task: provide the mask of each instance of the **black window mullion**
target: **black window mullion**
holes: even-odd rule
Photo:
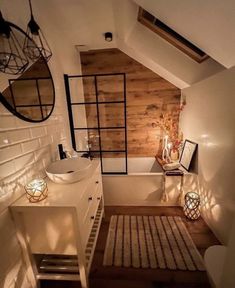
[[[89,148],[89,151],[93,153],[99,153],[100,157],[101,165],[101,170],[102,174],[127,174],[127,127],[126,128],[127,122],[126,99],[126,77],[125,73],[114,73],[110,74],[106,74],[86,75],[71,75],[73,76],[64,75],[65,79],[65,84],[67,99],[68,108],[70,123],[71,134],[73,147],[76,151],[82,153],[86,153],[87,150],[82,151],[82,150],[77,151],[76,146],[75,131],[84,130],[97,130],[99,139],[99,150],[93,150]],[[123,75],[123,93],[124,99],[121,101],[99,101],[99,96],[98,85],[97,81],[99,76],[112,76],[115,75]],[[71,102],[70,92],[69,85],[69,78],[79,78],[90,77],[94,77],[95,93],[96,101],[90,102]],[[101,124],[100,121],[99,105],[103,104],[123,104],[124,114],[124,126],[116,127],[100,127]],[[72,106],[81,105],[86,105],[92,104],[96,105],[97,117],[97,127],[74,127],[73,116]],[[124,144],[125,149],[121,150],[102,150],[102,141],[101,130],[112,130],[119,129],[124,129],[124,136],[125,146]],[[103,172],[103,153],[125,153],[125,172]]]
[[[28,105],[24,104],[26,105],[23,104],[21,105],[17,105],[15,106],[16,108],[21,107],[39,107],[40,105],[41,104],[36,104]],[[41,106],[45,107],[44,106],[46,107],[49,106],[54,106],[51,104],[42,104]]]
[[[71,100],[70,90],[69,83],[69,76],[66,74],[64,74],[65,88],[66,92],[67,104],[68,112],[70,127],[71,138],[72,146],[75,151],[77,151],[76,146],[75,136],[74,129],[74,125],[72,109]]]
[[[13,91],[12,84],[13,81],[11,80],[9,80],[9,84],[11,95],[12,101],[15,109],[16,109],[16,105]]]
[[[101,104],[121,104],[126,102],[124,101],[102,101],[97,103]],[[74,102],[70,104],[73,106],[80,105],[86,105],[95,104],[98,102]]]
[[[93,152],[100,153],[100,152],[107,153],[125,153],[125,150],[94,150],[90,149],[89,152]],[[80,150],[78,152],[82,153],[86,153],[89,151],[85,150]]]
[[[34,79],[36,80],[36,85],[38,96],[38,97],[40,108],[42,118],[43,120],[43,112],[41,100],[40,89],[39,91],[38,79]]]
[[[128,170],[128,165],[127,156],[128,158],[127,152],[128,154],[127,148],[128,150],[127,143],[127,117],[126,100],[126,74],[123,74],[123,78],[124,82],[123,84],[124,94],[124,118],[125,134],[125,158],[126,170],[126,174]]]
[[[99,130],[97,129],[102,130],[110,130],[121,129],[125,129],[125,127],[123,126],[119,126],[121,127],[98,127],[100,128],[96,127],[75,127],[74,130]]]
[[[52,78],[48,77],[26,77],[28,78],[24,78],[10,79],[7,81],[11,82],[22,81],[26,81],[37,80],[35,79],[40,80],[49,80]]]
[[[96,75],[92,74],[76,75],[69,75],[69,78],[78,78],[91,77],[98,76],[96,77],[103,76],[113,76],[122,75],[125,73],[120,72],[118,73],[106,73],[94,74]]]
[[[100,125],[99,110],[99,105],[98,100],[99,102],[98,95],[97,79],[96,75],[95,77],[94,75],[95,79],[95,85],[96,101],[97,117],[98,131],[99,141],[100,153],[101,169],[102,174],[103,172],[103,164],[102,153],[101,140]]]

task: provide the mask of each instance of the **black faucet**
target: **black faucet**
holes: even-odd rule
[[[63,145],[62,144],[58,144],[59,153],[60,159],[61,160],[67,158],[65,151],[63,149]]]
[[[91,161],[93,158],[93,156],[91,152],[90,151],[86,151],[88,152],[82,154],[81,157],[90,159]]]

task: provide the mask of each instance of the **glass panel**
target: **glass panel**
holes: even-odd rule
[[[101,146],[102,150],[125,150],[125,130],[123,129],[112,129],[107,130],[100,130],[101,140]]]
[[[2,93],[7,102],[9,103],[11,107],[15,108],[13,100],[13,97],[11,92],[8,86],[3,92],[4,93]],[[1,76],[2,78],[2,73]]]
[[[45,104],[53,104],[53,95],[52,93],[53,89],[53,85],[51,79],[40,79],[39,81],[38,79],[38,84],[40,96],[42,105]]]
[[[102,155],[102,160],[103,172],[106,173],[125,173],[126,171],[126,162],[125,153],[121,153],[107,152],[109,153],[103,152]]]
[[[90,102],[96,102],[95,85],[94,81],[94,77],[93,76],[91,77],[85,77],[69,78],[70,94],[72,103],[76,103],[81,102],[79,103]]]
[[[19,113],[23,116],[27,118],[32,119],[38,121],[36,120],[41,120],[43,119],[41,111],[40,106],[35,106],[37,107],[32,106],[34,107],[18,107],[17,106],[16,111]]]
[[[7,109],[21,119],[20,115],[21,111],[25,121],[32,122],[37,121],[39,122],[45,120],[44,115],[48,116],[50,114],[48,110],[44,113],[38,113],[41,109],[35,106],[43,105],[44,106],[50,106],[51,110],[53,109],[55,97],[54,92],[53,80],[51,77],[50,72],[45,59],[41,58],[34,63],[30,63],[29,67],[20,75],[14,75],[9,76],[1,78],[1,83],[3,81],[4,86],[1,88],[6,87],[5,90],[0,92],[1,96],[5,98],[6,102],[3,102]],[[27,111],[26,107],[32,107]],[[36,115],[34,120],[33,115]]]
[[[13,96],[15,101],[15,105],[29,105],[29,100],[27,99],[30,99],[30,105],[34,105],[39,104],[38,92],[37,90],[36,81],[34,80],[19,80],[11,83],[12,91]]]
[[[97,82],[98,98],[99,102],[110,101],[123,101],[124,99],[124,76],[122,75],[110,75],[106,76],[97,76]]]
[[[99,134],[98,130],[94,130],[92,129],[87,131],[88,135],[88,143],[90,151],[98,151],[100,150],[99,141]]]
[[[76,146],[76,151],[89,151],[88,138],[88,134],[87,130],[76,130],[74,131]]]
[[[82,82],[83,80],[84,96],[85,102],[96,102],[96,98],[95,85],[95,78],[93,77],[83,77]]]
[[[97,118],[97,111],[96,104],[90,104],[84,105],[86,104],[82,105],[73,105],[72,108],[73,117],[74,125],[75,128],[94,128],[98,127]]]
[[[86,130],[75,130],[76,149],[78,151],[98,151],[100,150],[99,141],[99,135],[98,130],[94,130],[92,129],[88,130],[84,129]]]
[[[99,110],[100,126],[101,128],[112,127],[124,127],[124,104],[122,103],[118,104],[99,104]]]
[[[97,152],[91,151],[90,154],[93,158],[100,159],[100,152]]]
[[[43,118],[47,117],[50,113],[53,107],[54,106],[47,105],[49,106],[42,106],[43,116]]]

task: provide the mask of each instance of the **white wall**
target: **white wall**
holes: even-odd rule
[[[167,70],[169,74],[172,74],[186,83],[182,86],[178,88],[184,88],[190,85],[208,77],[224,69],[221,65],[211,58],[199,64],[191,58],[169,43],[149,29],[141,24],[142,23],[137,22],[132,31],[127,41],[127,45],[134,47],[138,52],[143,54],[145,58],[151,60],[155,63],[159,65],[163,69]]]
[[[113,22],[111,2],[107,0],[101,3],[97,0],[90,1],[82,0],[69,0],[69,6],[67,0],[59,1],[55,0],[49,1],[44,0],[40,1],[33,1],[33,9],[36,20],[42,29],[54,54],[49,63],[54,81],[56,93],[56,106],[52,115],[48,120],[39,124],[31,124],[20,120],[13,116],[0,104],[0,229],[0,288],[11,288],[30,287],[26,274],[26,268],[22,260],[20,247],[16,238],[14,226],[8,210],[9,205],[22,194],[25,183],[35,175],[43,174],[44,169],[57,155],[57,143],[63,143],[66,148],[70,150],[70,132],[68,124],[66,99],[65,95],[63,74],[81,74],[80,59],[74,45],[86,44],[89,48],[104,48],[115,47],[115,32],[113,42],[109,43],[104,40],[103,33],[107,31],[113,32]],[[18,25],[25,30],[30,17],[28,1],[9,0],[2,0],[1,9],[5,19]],[[0,83],[4,83],[0,73]]]
[[[20,120],[10,114],[1,104],[0,109],[0,137],[1,141],[0,146],[0,184],[1,188],[0,193],[0,253],[1,257],[0,268],[0,287],[14,287],[16,282],[19,288],[24,286],[20,279],[24,280],[24,275],[25,269],[22,264],[21,254],[18,243],[15,237],[15,232],[13,224],[9,214],[8,206],[23,193],[22,187],[31,179],[35,176],[43,176],[43,169],[56,157],[57,151],[57,144],[65,141],[63,117],[57,107],[50,119],[40,124],[31,124]]]
[[[228,242],[232,221],[235,209],[235,199],[234,186],[235,164],[234,158],[235,150],[235,135],[234,131],[235,115],[235,99],[234,95],[235,87],[235,66],[192,86],[182,90],[182,94],[186,97],[186,105],[184,110],[181,115],[180,126],[184,134],[185,138],[194,141],[199,144],[198,153],[198,173],[199,189],[202,201],[202,212],[204,218],[220,240],[224,243]]]
[[[235,56],[234,52],[235,46],[235,36],[234,31],[235,19],[234,15],[235,7],[235,0],[229,0],[224,1],[218,0],[194,1],[182,0],[178,1],[166,0],[133,0],[139,5],[151,13],[194,44],[200,48],[210,56],[225,67],[230,68],[235,65]]]
[[[15,117],[0,104],[0,205],[0,259],[0,287],[30,287],[25,273],[26,269],[23,262],[18,242],[15,235],[15,230],[8,209],[9,205],[24,192],[23,187],[27,181],[31,180],[34,176],[44,176],[44,169],[50,162],[58,157],[57,147],[58,143],[63,143],[65,147],[70,146],[68,135],[69,131],[67,124],[64,86],[63,81],[63,72],[57,61],[56,53],[54,53],[50,65],[51,70],[55,85],[56,95],[56,106],[51,117],[47,120],[38,124],[25,122]]]
[[[117,33],[117,44],[118,48],[156,73],[181,89],[187,87],[224,69],[225,68],[213,59],[209,59],[200,64],[195,61],[152,31],[137,21],[138,10],[138,6],[134,1],[128,0],[121,0],[117,1],[113,0],[113,5],[115,21],[115,25]],[[143,7],[150,2],[157,11],[159,1],[149,1],[140,1]],[[170,11],[171,4],[168,3],[165,7],[169,13],[174,13],[174,10]],[[189,11],[189,16],[194,15],[193,11]],[[181,26],[188,26],[181,22]],[[153,13],[161,19],[160,15]],[[184,8],[181,13],[185,13]],[[177,29],[176,31],[180,32],[181,30]],[[175,26],[169,26],[173,28]]]
[[[227,249],[225,260],[224,267],[223,271],[219,288],[225,288],[223,287],[230,288],[234,288],[235,286],[234,267],[235,269],[235,219],[234,217],[233,222],[232,228],[231,230],[230,237]]]
[[[45,14],[52,12],[46,10],[46,13],[41,13],[38,21],[43,29],[53,53],[53,55],[49,63],[55,86],[55,91],[56,105],[52,115],[49,119],[44,122],[37,124],[22,121],[14,116],[0,104],[0,211],[0,288],[18,288],[31,287],[26,273],[27,269],[24,264],[13,223],[9,211],[9,205],[24,192],[23,186],[34,177],[44,175],[44,169],[50,162],[58,157],[57,144],[62,142],[66,148],[70,148],[70,133],[68,125],[67,110],[63,74],[80,74],[80,61],[79,56],[73,45],[67,41],[66,35],[60,34],[60,37],[52,32],[54,27],[46,24],[51,21],[49,16],[44,19]],[[28,20],[28,13],[27,1],[19,4],[18,0],[1,2],[1,9],[4,15],[7,19],[24,28]],[[2,74],[0,72],[0,83],[4,83],[1,79]]]

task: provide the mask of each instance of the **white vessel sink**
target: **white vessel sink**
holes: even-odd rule
[[[80,158],[73,158],[60,160],[56,161],[49,165],[47,169],[46,168],[46,173],[47,175],[53,182],[61,184],[65,184],[77,182],[83,179],[86,175],[91,165],[91,161],[88,159],[78,157]]]

